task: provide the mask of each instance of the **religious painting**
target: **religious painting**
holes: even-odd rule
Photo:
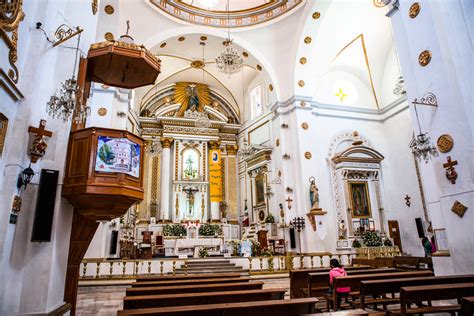
[[[98,136],[98,146],[96,156],[95,171],[110,173],[124,173],[138,178],[140,174],[140,145],[137,144],[125,138],[116,138],[105,136]]]
[[[199,178],[199,155],[198,151],[194,149],[188,148],[183,151],[182,156],[182,161],[183,179],[188,180],[198,180]]]
[[[351,212],[351,216],[354,218],[371,218],[371,211],[369,195],[367,182],[349,182],[349,193]]]
[[[438,252],[445,252],[449,251],[449,248],[447,239],[446,230],[444,229],[434,229],[434,233],[436,246]]]
[[[265,197],[264,193],[265,189],[265,177],[263,173],[261,173],[256,176],[255,181],[256,186],[255,203],[256,206],[263,205],[265,204]]]

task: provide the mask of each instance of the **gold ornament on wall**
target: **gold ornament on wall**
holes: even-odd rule
[[[98,0],[92,0],[91,7],[92,7],[92,11],[93,15],[97,15],[96,14],[98,10]]]
[[[280,140],[278,139],[276,139],[276,147],[279,147],[280,143]]]
[[[303,80],[299,80],[298,83],[298,84],[300,87],[304,87],[305,86],[305,82]]]
[[[424,67],[425,66],[429,64],[431,60],[432,56],[431,52],[428,50],[423,50],[419,55],[418,60],[420,65]]]
[[[107,113],[107,109],[103,107],[99,108],[97,112],[99,116],[105,116]]]
[[[182,36],[178,38],[178,42],[179,41],[181,42],[185,40],[185,37]]]
[[[304,101],[300,101],[300,105],[301,107],[305,107],[306,106],[306,102]]]
[[[462,218],[467,210],[469,208],[467,207],[457,200],[456,200],[453,205],[451,209],[451,211],[458,215],[458,216]]]
[[[244,51],[243,53],[242,51],[242,55],[245,57],[248,57],[250,55],[248,53]]]
[[[310,44],[312,40],[312,38],[308,36],[306,38],[305,36],[304,43],[306,44]]]
[[[444,134],[440,136],[437,141],[437,146],[438,150],[442,153],[447,153],[451,151],[453,147],[454,143],[453,139],[450,135],[446,134]]]
[[[258,71],[262,71],[262,67],[258,64],[257,63],[256,67]]]
[[[166,47],[167,43],[165,42],[161,44],[160,47],[161,48],[162,48]]]
[[[414,18],[418,15],[421,9],[420,4],[417,2],[416,2],[412,4],[409,9],[409,17],[413,19]]]
[[[304,65],[305,63],[306,65],[307,59],[305,57],[300,58],[300,62],[299,60],[300,64]]]
[[[105,37],[106,41],[113,41],[114,39],[114,35],[110,32],[108,32],[104,34],[104,39]]]
[[[269,87],[269,91],[273,91],[273,85],[271,84],[270,83],[268,89]]]
[[[207,36],[201,36],[200,39],[202,41],[206,41],[208,39]]]
[[[302,125],[301,125],[304,130],[306,130],[310,127],[309,126],[307,122],[303,122]]]
[[[309,152],[305,152],[304,157],[305,155],[305,158],[309,160],[310,159],[312,158],[312,154]]]
[[[321,15],[320,12],[315,12],[312,14],[312,18],[315,19],[319,19]]]
[[[114,12],[114,7],[111,5],[106,5],[104,8],[104,10],[107,14],[112,15]]]

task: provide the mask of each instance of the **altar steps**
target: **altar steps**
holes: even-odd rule
[[[228,260],[221,260],[206,259],[202,260],[190,260],[176,269],[176,274],[200,274],[223,273],[235,273],[248,274],[249,270],[244,270],[243,268],[232,263]]]

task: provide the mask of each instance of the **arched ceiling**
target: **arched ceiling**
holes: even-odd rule
[[[161,73],[153,87],[149,86],[137,89],[135,93],[135,97],[143,106],[151,97],[151,96],[177,82],[190,82],[203,83],[209,85],[209,88],[227,101],[238,113],[242,112],[242,106],[248,87],[257,76],[269,77],[266,71],[260,64],[257,59],[243,48],[235,44],[232,45],[237,52],[243,57],[245,65],[242,72],[229,76],[218,71],[215,63],[215,59],[224,49],[223,38],[211,35],[193,34],[186,35],[169,38],[150,49],[152,53],[156,54],[161,59],[162,63]],[[199,65],[203,59],[204,53],[204,68]],[[200,43],[206,43],[202,46]]]
[[[286,15],[301,4],[306,0],[229,0],[229,12],[227,12],[227,0],[147,0],[157,9],[169,17],[180,22],[225,28],[229,26],[232,28],[249,27],[269,22]]]

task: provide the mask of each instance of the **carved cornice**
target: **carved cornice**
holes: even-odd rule
[[[214,141],[210,141],[209,144],[209,149],[219,149],[220,146],[220,142]]]
[[[231,156],[235,156],[237,154],[238,146],[234,145],[227,145],[226,147],[227,155]]]
[[[169,148],[167,149],[171,148],[171,147],[173,140],[172,138],[161,138],[161,141],[160,139],[163,148]]]
[[[169,126],[163,126],[163,133],[176,134],[183,134],[196,135],[213,136],[217,136],[219,135],[218,130],[214,129],[201,128],[193,127],[170,126]]]
[[[23,0],[5,2],[5,1],[0,2],[0,36],[7,46],[9,50],[8,60],[12,69],[8,70],[8,76],[15,84],[18,83],[18,79],[19,75],[17,66],[15,64],[18,58],[18,54],[17,50],[18,46],[18,30],[20,22],[24,19],[25,14],[22,10]],[[11,36],[7,35],[11,32]]]

